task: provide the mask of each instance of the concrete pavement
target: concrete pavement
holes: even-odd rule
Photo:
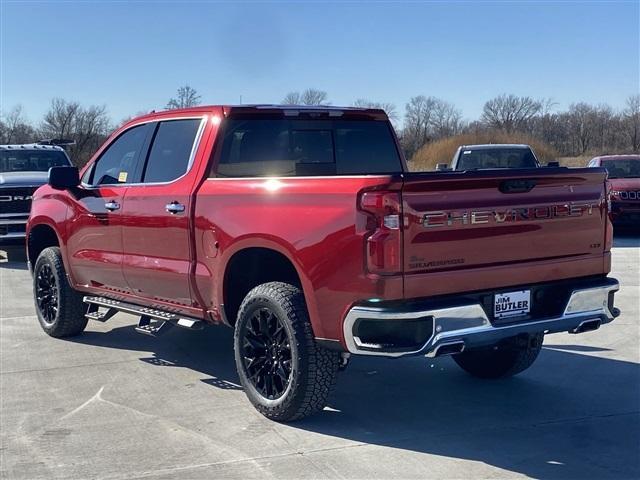
[[[548,336],[539,359],[527,372],[507,381],[482,381],[467,376],[450,358],[393,360],[356,358],[340,376],[329,407],[319,415],[298,423],[282,425],[266,420],[253,409],[240,388],[233,361],[231,330],[221,327],[192,332],[175,328],[156,340],[133,332],[134,318],[121,313],[105,324],[91,321],[84,335],[68,340],[51,339],[41,331],[33,312],[30,278],[19,252],[0,253],[0,478],[123,478],[513,478],[520,477],[571,478],[640,478],[640,278],[640,237],[617,237],[613,254],[613,275],[623,283],[616,303],[623,313],[613,324],[582,335],[557,334]]]

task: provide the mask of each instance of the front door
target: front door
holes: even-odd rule
[[[129,292],[122,270],[122,213],[125,195],[129,183],[136,181],[139,174],[139,161],[146,147],[150,125],[142,124],[131,128],[122,133],[101,152],[98,158],[84,174],[81,186],[71,193],[69,221],[67,227],[68,240],[67,245],[68,254],[72,259],[74,280],[76,284],[121,292]]]

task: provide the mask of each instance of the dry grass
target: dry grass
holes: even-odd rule
[[[573,167],[586,167],[588,163],[595,155],[588,155],[590,156],[567,157],[560,157],[556,159],[559,161],[562,166]]]
[[[434,170],[437,163],[450,163],[455,152],[460,145],[484,144],[495,143],[527,144],[532,147],[541,163],[558,160],[558,154],[552,146],[525,134],[519,133],[508,133],[500,131],[485,131],[483,132],[463,134],[443,139],[423,146],[409,161],[409,167],[411,171],[423,171]]]

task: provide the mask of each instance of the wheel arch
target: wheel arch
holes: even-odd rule
[[[246,239],[234,245],[235,248],[227,250],[220,285],[220,296],[222,300],[224,313],[228,324],[234,325],[240,304],[248,292],[257,285],[273,281],[280,281],[293,284],[299,287],[303,293],[312,325],[315,335],[319,334],[320,326],[317,321],[317,313],[312,285],[301,264],[296,259],[293,248],[289,249],[277,242],[264,239],[257,241],[251,241]]]
[[[41,252],[46,248],[56,246],[61,248],[62,256],[65,269],[68,273],[68,265],[63,250],[63,245],[61,238],[54,225],[44,221],[38,222],[30,222],[26,240],[27,257],[30,270],[32,271],[36,261]]]

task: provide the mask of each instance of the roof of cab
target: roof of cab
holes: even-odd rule
[[[328,105],[287,105],[265,104],[242,104],[240,105],[202,105],[193,107],[177,109],[157,111],[153,111],[135,118],[130,121],[137,121],[144,118],[162,117],[171,114],[181,115],[193,113],[200,114],[213,111],[221,108],[225,116],[233,114],[251,113],[260,114],[269,114],[280,113],[284,116],[295,116],[300,113],[325,113],[331,116],[338,117],[352,114],[370,116],[379,119],[388,119],[384,110],[375,108],[347,107]]]
[[[500,148],[509,149],[530,149],[531,147],[526,144],[478,144],[474,145],[463,145],[459,148],[466,149],[476,150],[487,149],[502,149]]]
[[[640,160],[640,155],[636,154],[613,154],[611,155],[603,155],[596,157],[597,159],[602,160],[616,160],[618,159],[623,160],[621,159],[630,160]]]
[[[0,150],[14,151],[33,150],[46,150],[65,151],[62,147],[55,145],[45,145],[34,143],[28,144],[10,144],[0,145]]]

